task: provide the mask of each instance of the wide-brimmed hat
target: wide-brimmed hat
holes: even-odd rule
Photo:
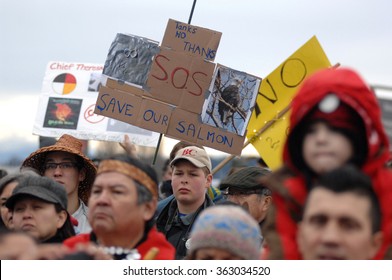
[[[87,157],[83,154],[82,149],[82,142],[74,137],[65,133],[64,135],[60,137],[58,141],[53,145],[41,148],[31,154],[26,158],[22,164],[22,167],[31,167],[37,170],[43,175],[43,169],[47,153],[52,152],[67,152],[75,155],[79,157],[83,160],[83,167],[86,171],[86,175],[84,180],[79,184],[78,193],[79,198],[87,205],[88,198],[90,194],[91,187],[95,179],[96,173],[96,168],[93,162]]]

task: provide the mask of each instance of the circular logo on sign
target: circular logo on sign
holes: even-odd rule
[[[105,116],[98,115],[94,113],[95,104],[92,104],[86,109],[84,113],[84,117],[87,122],[94,123],[98,123],[104,120]]]
[[[55,77],[52,83],[52,87],[54,91],[55,92],[59,94],[64,95],[71,93],[76,87],[77,83],[77,81],[74,75],[68,73],[64,73]]]

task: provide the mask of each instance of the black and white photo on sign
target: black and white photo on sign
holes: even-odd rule
[[[217,127],[242,136],[246,130],[256,98],[261,79],[240,71],[235,70],[221,65],[218,65],[215,71],[209,90],[209,95],[204,104],[202,112],[202,122],[209,125]]]

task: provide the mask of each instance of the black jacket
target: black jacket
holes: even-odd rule
[[[176,249],[176,259],[179,260],[183,259],[186,255],[189,247],[189,242],[187,242],[194,222],[201,211],[210,206],[214,205],[214,204],[207,194],[204,202],[195,213],[180,217],[178,214],[177,200],[174,197],[170,200],[166,200],[164,205],[161,204],[158,208],[157,216],[156,221],[157,229],[165,235],[167,239]]]

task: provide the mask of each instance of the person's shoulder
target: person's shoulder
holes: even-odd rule
[[[137,247],[137,248],[140,254],[141,253],[143,259],[145,259],[147,255],[152,248],[156,248],[157,252],[157,254],[154,258],[154,259],[159,260],[171,260],[175,258],[175,249],[172,244],[169,243],[166,238],[161,232],[157,231],[156,227],[152,227],[149,232],[146,240]]]
[[[156,213],[156,216],[160,216],[159,215],[163,210],[166,206],[168,206],[173,199],[175,199],[174,195],[170,195],[170,196],[158,202]]]

